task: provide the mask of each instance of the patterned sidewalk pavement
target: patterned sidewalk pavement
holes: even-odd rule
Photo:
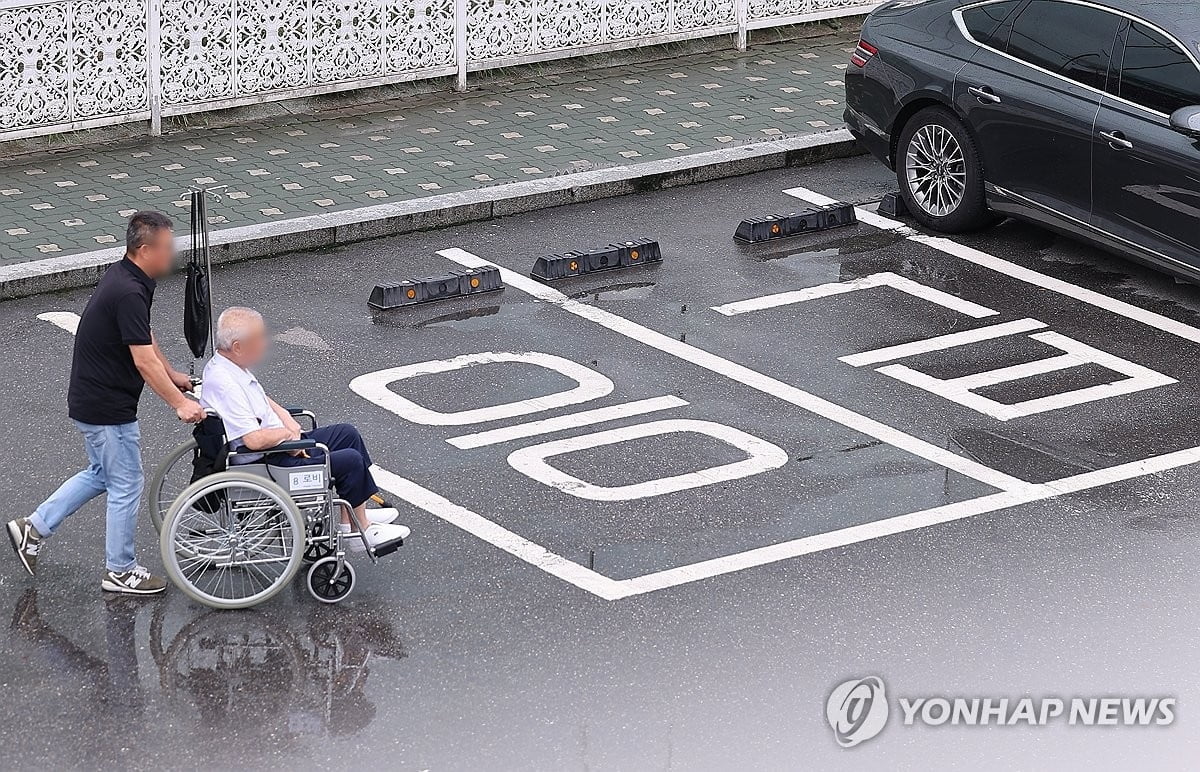
[[[7,163],[0,171],[0,266],[119,245],[126,216],[140,207],[174,212],[183,233],[187,225],[186,192],[189,186],[228,185],[224,201],[210,205],[212,228],[220,229],[638,162],[664,159],[748,143],[828,130],[841,125],[844,73],[857,33],[846,31],[809,39],[754,46],[749,52],[720,51],[627,66],[532,77],[512,85],[487,85],[465,94],[440,93],[233,128],[185,132],[136,144],[104,145]]]

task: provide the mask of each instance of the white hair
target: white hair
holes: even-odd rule
[[[245,307],[230,307],[221,313],[218,319],[216,332],[215,343],[217,350],[224,352],[232,350],[234,344],[246,337],[256,324],[260,324],[264,321],[262,315],[253,309]]]

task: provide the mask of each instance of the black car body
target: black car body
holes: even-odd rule
[[[1200,277],[1200,2],[1090,0],[901,0],[884,4],[868,17],[846,78],[848,127],[873,154],[896,170],[906,205],[922,224],[950,232],[980,227],[1002,214],[1033,221],[1195,279]],[[959,151],[938,154],[942,142]]]

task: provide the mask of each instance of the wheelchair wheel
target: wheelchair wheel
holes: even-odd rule
[[[305,543],[304,519],[289,496],[272,481],[246,472],[226,471],[203,478],[186,488],[170,508],[164,520],[160,538],[161,556],[167,576],[187,597],[216,609],[248,608],[274,597],[297,573],[302,563]]]
[[[183,491],[191,484],[193,472],[192,460],[198,446],[194,439],[189,439],[174,450],[158,465],[151,476],[146,491],[147,505],[150,519],[157,533],[161,533],[163,521],[171,506]]]
[[[323,603],[336,603],[346,598],[353,589],[356,577],[353,567],[343,560],[342,570],[338,573],[338,561],[336,557],[330,556],[317,561],[309,569],[307,576],[307,585],[312,596]]]

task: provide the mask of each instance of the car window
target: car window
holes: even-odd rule
[[[1035,0],[1019,14],[1013,23],[1007,51],[1011,55],[1059,75],[1102,90],[1107,84],[1107,72],[1117,31],[1122,21],[1121,17],[1093,7],[1053,0]]]
[[[1007,30],[1002,31],[1000,27],[1021,0],[1001,0],[996,2],[965,9],[961,15],[963,23],[972,38],[979,43],[1003,51],[1007,44]]]
[[[1161,34],[1139,23],[1134,23],[1128,33],[1121,76],[1117,93],[1123,98],[1168,115],[1183,107],[1200,105],[1200,71],[1179,47]]]

